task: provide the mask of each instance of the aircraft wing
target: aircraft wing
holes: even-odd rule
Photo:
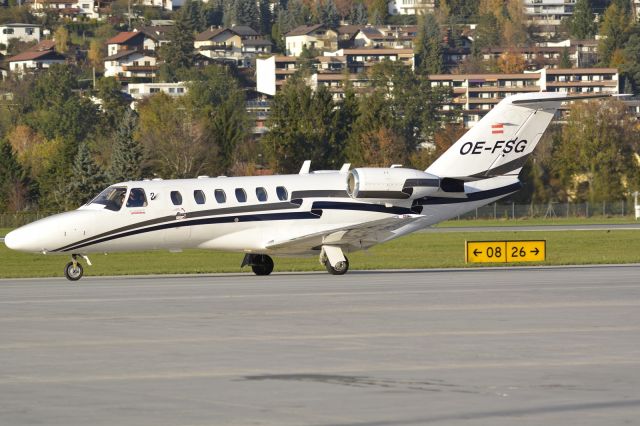
[[[341,227],[301,236],[285,240],[271,242],[266,245],[266,249],[285,251],[289,249],[302,250],[307,250],[326,245],[341,246],[345,248],[349,246],[359,249],[368,247],[387,240],[394,235],[394,231],[427,216],[414,214],[405,214],[378,220]]]

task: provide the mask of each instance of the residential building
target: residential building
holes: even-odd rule
[[[64,64],[66,61],[66,57],[52,49],[46,50],[29,50],[9,58],[8,61],[10,71],[17,74],[22,74],[27,72],[40,70],[49,68],[52,64]]]
[[[288,56],[300,56],[304,47],[309,50],[315,50],[319,52],[334,51],[338,48],[338,32],[321,24],[315,25],[305,25],[296,28],[285,35],[285,39],[286,51]]]
[[[248,112],[253,123],[252,134],[257,136],[265,133],[269,130],[266,126],[266,121],[268,117],[270,110],[271,105],[271,101],[267,100],[253,100],[246,102],[246,111]]]
[[[183,82],[179,82],[175,83],[129,83],[125,90],[134,100],[139,100],[157,93],[162,92],[170,96],[183,96],[188,90],[187,83]]]
[[[323,85],[328,86],[336,99],[343,97],[346,80],[351,81],[351,86],[361,91],[368,86],[369,77],[366,71],[375,64],[385,60],[398,61],[409,67],[414,67],[414,53],[412,49],[388,49],[362,48],[360,49],[340,49],[334,52],[326,52],[324,56],[317,56],[313,62],[314,72],[309,82],[312,87]],[[287,79],[299,69],[299,58],[292,56],[273,56],[268,59],[256,59],[257,92],[273,96],[280,89]]]
[[[194,42],[194,47],[200,54],[213,59],[219,59],[223,61],[232,61],[237,65],[241,67],[250,67],[257,54],[271,54],[272,43],[250,27],[246,26],[234,26],[230,28],[211,28],[197,35]]]
[[[154,7],[169,11],[172,11],[180,7],[184,4],[184,0],[135,0],[136,3],[140,5],[150,7]]]
[[[433,13],[435,9],[435,0],[394,0],[389,2],[388,3],[388,11],[390,15],[418,15],[430,13]]]
[[[157,76],[158,66],[156,57],[140,51],[133,50],[129,51],[123,50],[104,59],[105,67],[104,77],[114,77],[120,81],[151,82]]]
[[[122,51],[141,51],[145,50],[145,33],[141,31],[133,31],[129,32],[122,32],[118,34],[106,41],[107,49],[107,55],[112,56]],[[147,50],[153,50],[152,48]]]
[[[414,45],[414,41],[417,36],[417,26],[366,26],[357,31],[352,40],[352,47],[397,48],[404,48],[413,49]]]
[[[469,128],[476,123],[503,98],[513,94],[544,91],[548,92],[591,93],[619,93],[619,77],[618,70],[613,68],[582,68],[580,69],[542,69],[535,72],[527,72],[519,74],[446,74],[429,76],[432,87],[442,87],[450,89],[452,93],[452,100],[442,109],[460,114],[462,122]]]
[[[0,25],[0,53],[5,54],[7,53],[7,49],[11,40],[18,40],[24,42],[30,42],[34,41],[39,42],[41,33],[40,26],[31,24],[15,23],[11,23],[9,24],[4,24]]]
[[[562,19],[572,16],[575,6],[576,0],[523,0],[524,4],[524,11],[528,21],[538,29],[537,31],[540,35],[553,36],[561,23]]]
[[[43,15],[48,12],[56,12],[60,17],[64,17],[74,19],[81,17],[92,19],[97,19],[100,17],[98,3],[94,0],[33,0],[31,3],[31,8],[34,14],[39,15]]]
[[[144,39],[142,45],[142,49],[145,51],[158,51],[160,47],[170,42],[169,34],[173,27],[173,25],[163,25],[161,26],[144,26],[135,30],[137,32],[144,34]]]

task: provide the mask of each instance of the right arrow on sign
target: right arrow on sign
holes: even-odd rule
[[[539,254],[539,250],[536,246],[535,250],[531,250],[531,252],[535,254],[537,256]]]

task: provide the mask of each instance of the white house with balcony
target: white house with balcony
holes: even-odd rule
[[[33,41],[38,42],[40,41],[41,31],[40,26],[31,24],[15,23],[8,24],[4,24],[0,25],[0,53],[5,54],[7,53],[7,49],[11,40],[16,39],[23,42],[29,42]]]
[[[104,77],[114,77],[120,81],[143,80],[150,81],[157,76],[158,67],[157,62],[157,58],[138,51],[121,51],[104,59],[105,69]]]
[[[65,56],[53,50],[44,50],[42,51],[27,51],[14,56],[8,59],[9,68],[11,72],[18,74],[49,68],[52,64],[64,64],[66,60]]]

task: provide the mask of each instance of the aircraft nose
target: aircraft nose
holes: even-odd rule
[[[5,245],[10,249],[15,250],[23,250],[21,243],[22,239],[20,234],[22,233],[20,229],[15,230],[10,232],[5,236],[4,241]]]

